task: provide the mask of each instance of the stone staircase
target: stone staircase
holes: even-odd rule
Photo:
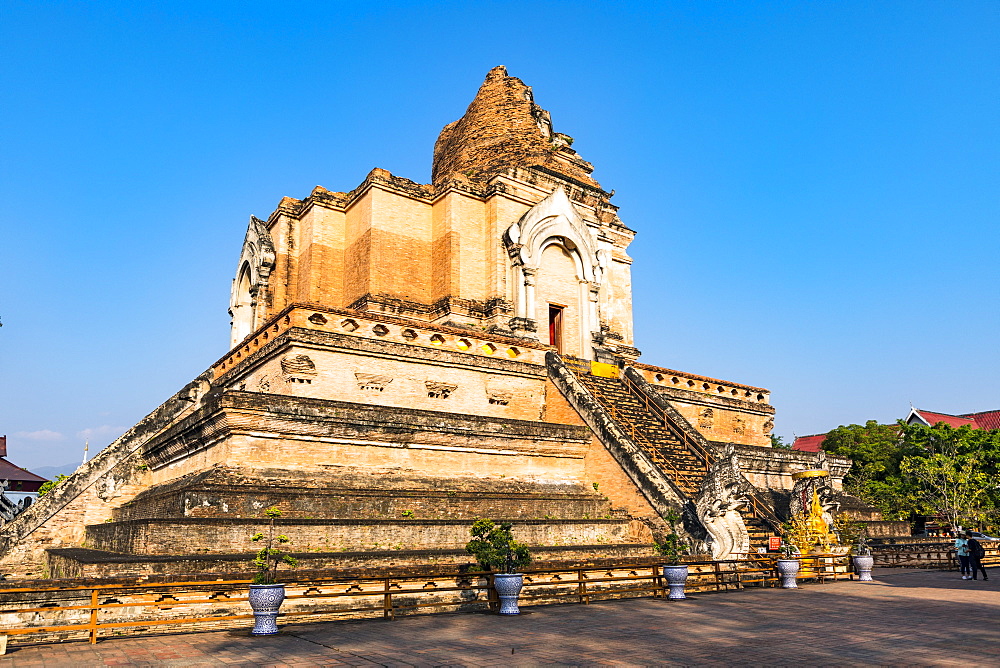
[[[587,360],[564,356],[564,363],[625,432],[631,437],[692,502],[697,498],[706,474],[706,459],[684,445],[682,434],[636,393],[620,378],[594,375],[591,363]],[[753,497],[751,504],[741,511],[750,539],[750,553],[767,550],[769,537],[775,534],[776,517],[763,499]]]
[[[593,375],[589,361],[565,356],[563,361],[613,419],[651,459],[677,486],[689,499],[694,500],[697,496],[706,472],[706,462],[685,446],[680,435],[676,434],[659,416],[632,393],[621,379]]]
[[[770,536],[775,535],[774,530],[767,521],[759,517],[752,506],[749,506],[740,511],[742,516],[750,537],[750,549],[751,553],[766,552],[768,547],[768,540]]]

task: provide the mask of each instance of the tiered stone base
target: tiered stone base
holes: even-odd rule
[[[645,525],[613,510],[605,496],[578,483],[494,478],[437,478],[399,471],[367,472],[341,467],[305,470],[255,469],[219,466],[150,488],[113,512],[113,521],[86,526],[86,548],[48,550],[49,571],[56,577],[85,577],[194,573],[250,573],[252,556],[261,544],[250,541],[253,534],[270,531],[264,510],[277,507],[282,513],[275,521],[275,533],[289,536],[288,551],[299,559],[301,568],[317,570],[473,563],[465,548],[473,521],[481,517],[512,521],[516,538],[530,546],[536,560],[589,562],[595,559],[629,558],[652,555]]]

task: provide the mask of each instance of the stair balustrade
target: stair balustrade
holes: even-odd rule
[[[695,498],[705,474],[716,458],[702,445],[636,382],[626,374],[621,374],[617,379],[594,376],[585,360],[565,359],[566,365],[588,389],[622,429],[649,454],[654,463],[671,476],[689,497]],[[750,491],[747,495],[749,505],[744,513],[744,521],[755,530],[752,538],[755,546],[766,546],[766,536],[773,532],[781,533],[781,521],[758,493]],[[648,422],[666,431],[666,436],[651,435],[637,422],[644,412]],[[697,463],[682,470],[672,459]],[[667,446],[666,440],[677,442],[680,451]],[[620,390],[610,397],[605,384]],[[667,456],[663,451],[675,450],[673,458]],[[628,409],[637,414],[631,416]]]

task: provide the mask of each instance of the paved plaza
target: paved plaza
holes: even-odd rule
[[[876,583],[842,582],[805,586],[797,590],[759,589],[698,595],[685,602],[645,599],[525,608],[522,616],[502,618],[489,614],[463,613],[286,626],[280,636],[253,639],[244,631],[224,631],[105,640],[94,646],[81,642],[14,648],[0,660],[0,668],[35,666],[503,666],[528,665],[754,665],[758,666],[905,665],[1000,666],[1000,572],[993,568],[990,581],[962,581],[954,571],[876,570]]]

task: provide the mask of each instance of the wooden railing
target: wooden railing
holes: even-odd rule
[[[100,637],[156,630],[167,633],[244,625],[253,617],[246,600],[249,580],[221,580],[163,583],[68,584],[39,587],[9,587],[0,589],[0,635],[11,636],[13,641],[32,635],[41,641],[86,639],[95,644]],[[282,621],[320,621],[371,616],[394,619],[398,613],[443,610],[484,610],[497,607],[491,573],[444,570],[433,572],[302,578],[290,572]],[[525,569],[521,604],[526,605],[564,602],[585,604],[609,598],[664,597],[667,593],[662,561],[644,560],[611,565]],[[734,560],[688,562],[690,574],[686,588],[692,592],[712,592],[774,585],[777,581],[773,556],[748,555]],[[846,558],[821,555],[804,559],[801,578],[822,581],[847,577]]]

